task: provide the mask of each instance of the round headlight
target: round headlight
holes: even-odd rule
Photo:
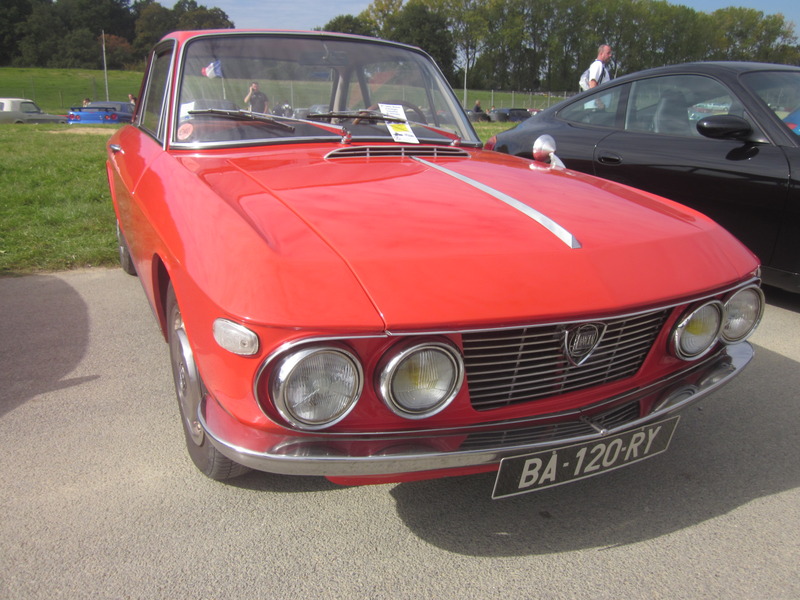
[[[299,350],[282,359],[274,372],[271,385],[272,398],[282,416],[297,427],[313,430],[328,427],[340,421],[352,410],[363,389],[363,374],[359,361],[349,352],[339,347],[314,347]]]
[[[744,340],[753,332],[759,323],[763,314],[764,306],[764,295],[759,287],[748,287],[736,292],[725,304],[725,319],[722,331],[722,338],[727,343],[736,343]]]
[[[459,353],[446,343],[423,343],[408,347],[394,354],[384,365],[380,372],[378,384],[380,396],[386,404],[395,414],[410,419],[422,419],[433,415],[444,409],[456,396],[463,382],[464,372],[463,363]]]
[[[694,360],[700,358],[712,349],[719,336],[722,325],[723,308],[721,303],[717,301],[711,301],[693,310],[680,321],[673,332],[673,342],[675,351],[678,357],[685,360]]]

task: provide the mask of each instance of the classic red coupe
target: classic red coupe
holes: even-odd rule
[[[178,31],[162,39],[150,56],[133,123],[117,131],[108,144],[108,176],[118,223],[120,260],[125,270],[138,275],[170,349],[175,386],[189,455],[206,476],[224,480],[252,469],[284,474],[324,476],[344,484],[399,481],[497,470],[494,498],[514,495],[583,478],[640,461],[667,449],[678,420],[676,411],[718,389],[741,371],[754,354],[746,341],[764,312],[757,258],[727,232],[703,215],[659,197],[549,164],[486,151],[433,60],[417,48],[381,40],[319,32]],[[540,144],[536,157],[547,158],[547,144]]]

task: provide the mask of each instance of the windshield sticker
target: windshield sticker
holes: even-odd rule
[[[390,122],[386,123],[389,132],[395,142],[404,143],[409,143],[418,144],[419,142],[408,123]],[[401,105],[387,104],[378,104],[379,108],[382,114],[386,116],[401,119],[405,121],[407,120],[403,107]]]
[[[178,141],[186,141],[192,136],[194,126],[190,123],[183,123],[179,128],[177,133],[177,137]]]

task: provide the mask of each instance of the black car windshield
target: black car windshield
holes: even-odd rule
[[[753,90],[761,99],[787,126],[792,131],[800,137],[800,71],[761,71],[744,74],[742,78],[745,84]]]
[[[189,41],[182,59],[173,135],[173,146],[250,145],[254,143],[292,143],[300,141],[338,141],[345,137],[352,140],[450,144],[456,139],[465,145],[480,145],[479,141],[446,81],[428,57],[409,48],[382,42],[316,34],[212,34]],[[239,111],[251,112],[262,116],[255,119],[230,117]],[[271,120],[283,122],[288,127],[264,127],[265,115]]]

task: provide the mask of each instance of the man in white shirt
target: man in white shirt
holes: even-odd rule
[[[580,86],[583,90],[591,89],[611,79],[607,66],[613,55],[611,47],[606,44],[602,44],[598,49],[598,54],[596,59],[581,77]]]

